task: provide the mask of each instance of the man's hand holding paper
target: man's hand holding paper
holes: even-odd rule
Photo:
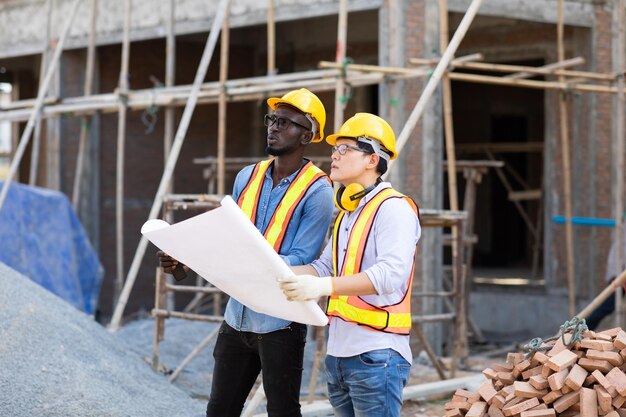
[[[317,301],[320,297],[332,295],[333,290],[333,286],[331,277],[320,277],[312,275],[291,275],[277,279],[283,292],[289,301]]]
[[[326,316],[316,303],[309,301],[293,303],[288,301],[279,286],[276,278],[290,275],[290,269],[230,197],[225,197],[218,208],[172,225],[156,219],[148,221],[142,229],[142,233],[161,250],[165,252],[164,263],[171,267],[177,262],[176,270],[182,264],[196,272],[210,283],[253,310],[265,314],[291,321],[321,326],[326,325],[328,321]],[[205,231],[211,231],[210,235]]]

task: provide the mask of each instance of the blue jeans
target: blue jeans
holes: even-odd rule
[[[402,392],[408,381],[411,366],[399,353],[391,349],[381,349],[363,353],[354,357],[340,358],[328,355],[326,356],[327,381],[329,400],[337,417],[399,417],[402,405]]]

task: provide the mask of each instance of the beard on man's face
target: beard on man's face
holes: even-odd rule
[[[267,155],[276,156],[280,156],[286,153],[287,149],[283,148],[282,149],[278,148],[274,148],[270,146],[266,146],[265,151]]]

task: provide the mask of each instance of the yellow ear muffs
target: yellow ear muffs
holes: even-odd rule
[[[361,198],[367,193],[363,186],[358,183],[353,183],[346,186],[342,186],[338,188],[335,194],[335,203],[338,208],[342,210],[349,211],[354,211],[357,207]]]
[[[375,183],[365,189],[360,183],[352,183],[347,186],[342,186],[338,188],[335,194],[335,204],[339,209],[347,211],[354,211],[357,207],[361,199],[362,198],[376,187],[382,180],[379,178]]]

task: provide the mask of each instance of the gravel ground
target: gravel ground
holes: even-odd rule
[[[0,416],[27,417],[38,415],[49,417],[149,417],[203,416],[211,385],[214,340],[188,365],[172,385],[163,373],[153,371],[149,364],[153,348],[154,321],[149,318],[132,321],[113,334],[109,332],[89,317],[28,279],[0,263]],[[160,345],[160,362],[166,373],[175,369],[187,354],[203,340],[218,324],[168,318],[165,329],[165,339]],[[421,417],[443,415],[443,405],[446,399],[432,402],[407,401],[403,408],[402,417]],[[417,355],[411,370],[411,384],[434,381],[439,377],[423,356]],[[302,395],[307,396],[316,346],[310,330],[305,352]],[[323,399],[326,395],[324,370],[319,371],[316,398]],[[255,413],[265,413],[265,404],[261,403]]]
[[[204,416],[205,404],[190,398],[185,392],[169,383],[163,376],[153,372],[146,362],[118,335],[110,333],[90,318],[67,303],[4,265],[0,263],[0,416],[21,417],[41,416],[50,417],[141,417]]]

